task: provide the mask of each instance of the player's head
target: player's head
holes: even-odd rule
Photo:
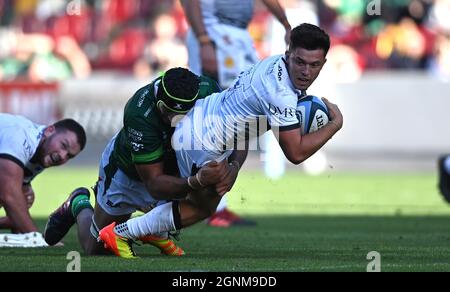
[[[199,95],[199,85],[200,81],[199,77],[187,69],[179,67],[173,68],[165,72],[161,77],[157,93],[157,105],[161,112],[166,115],[175,115],[187,113],[194,105]]]
[[[328,34],[323,30],[315,25],[304,23],[294,28],[291,32],[289,48],[286,53],[286,60],[291,81],[297,89],[303,90],[307,90],[316,79],[327,60],[326,56],[330,48],[330,39]]]
[[[45,168],[61,165],[67,162],[69,159],[73,158],[83,150],[86,144],[86,135],[82,125],[71,119],[65,119],[55,123],[55,124],[48,126],[45,130],[34,159]]]

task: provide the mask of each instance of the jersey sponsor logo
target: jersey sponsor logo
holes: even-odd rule
[[[145,99],[145,98],[149,92],[148,88],[147,91],[146,89],[140,97],[138,103],[138,108],[141,108]]]
[[[276,60],[269,66],[268,67],[267,72],[266,70],[266,75],[272,75],[278,62],[278,59]]]
[[[233,58],[229,57],[226,57],[224,61],[224,64],[226,68],[233,68],[235,66],[235,62],[234,62]]]
[[[44,131],[41,131],[41,133],[40,131],[36,137],[36,140],[40,141],[44,134]]]
[[[143,133],[132,128],[128,127],[128,136],[131,140],[135,142],[139,142],[142,141],[143,137]]]
[[[121,203],[113,203],[112,201],[108,200],[106,203],[109,207],[114,208],[119,208],[121,207]]]
[[[28,156],[32,156],[33,152],[32,153],[32,148],[28,141],[26,140],[24,140],[23,145],[23,147],[26,152]]]
[[[144,113],[144,117],[148,118],[148,117],[152,110],[152,107],[148,108],[148,110]]]
[[[269,112],[273,115],[277,116],[292,117],[296,116],[296,109],[294,108],[285,108],[283,109],[277,106],[270,104],[269,105]]]
[[[144,149],[144,144],[134,143],[136,142],[131,142],[131,146],[132,146],[134,152],[137,152]]]
[[[282,80],[283,74],[283,70],[281,66],[279,64],[278,68],[278,72],[277,76],[279,81],[281,82]]]

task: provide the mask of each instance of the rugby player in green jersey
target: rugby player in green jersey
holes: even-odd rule
[[[196,101],[220,90],[216,82],[206,77],[199,77],[185,68],[172,68],[148,85],[138,90],[127,103],[124,110],[123,127],[110,141],[103,152],[99,170],[99,178],[94,190],[96,197],[95,209],[89,203],[89,190],[85,188],[77,188],[60,207],[50,215],[44,233],[44,237],[48,244],[53,245],[60,241],[74,224],[77,223],[79,240],[83,249],[88,255],[101,254],[107,252],[97,240],[101,229],[114,222],[121,223],[127,221],[136,210],[147,211],[157,206],[173,209],[173,227],[178,230],[181,223],[181,211],[186,220],[193,216],[192,223],[196,222],[199,216],[209,215],[208,206],[202,205],[205,200],[199,195],[189,195],[192,191],[214,186],[219,194],[230,190],[237,176],[237,170],[225,162],[221,163],[213,162],[201,168],[196,175],[187,179],[178,177],[178,170],[174,152],[171,146],[171,139],[176,121],[191,109]],[[185,252],[171,240],[167,233],[155,234],[138,239],[143,243],[151,244],[159,248],[163,254],[179,256]],[[129,245],[117,246],[133,258],[135,253],[129,251]]]

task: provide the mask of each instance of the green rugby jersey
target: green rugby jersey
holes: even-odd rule
[[[140,89],[130,98],[125,107],[124,111],[123,126],[116,139],[113,152],[110,158],[110,163],[115,165],[131,178],[139,181],[141,180],[135,168],[135,164],[148,164],[161,162],[172,149],[171,144],[171,139],[174,129],[164,122],[161,117],[156,105],[156,91],[160,78],[158,78],[150,84]],[[221,90],[217,83],[212,79],[201,75],[199,87],[199,98],[204,98],[213,93]]]

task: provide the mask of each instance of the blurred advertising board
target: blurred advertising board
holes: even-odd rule
[[[10,82],[6,83],[0,83],[0,112],[22,115],[37,123],[46,125],[57,121],[60,117],[60,112],[58,108],[59,84],[57,83],[40,83],[18,82]]]

